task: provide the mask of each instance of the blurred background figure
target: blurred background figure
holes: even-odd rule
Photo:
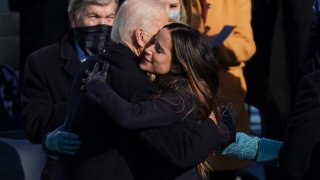
[[[253,0],[253,15],[252,24],[255,41],[257,45],[257,52],[253,58],[247,64],[245,71],[245,75],[248,87],[248,92],[246,100],[249,104],[256,106],[260,111],[262,119],[262,126],[263,136],[274,139],[283,140],[288,118],[292,110],[293,102],[296,97],[296,93],[301,76],[299,72],[303,66],[307,40],[310,29],[310,25],[312,16],[312,8],[313,0],[307,0],[303,1],[297,0],[279,0],[275,1],[265,0]],[[266,180],[273,180],[282,179],[280,170],[272,167],[265,167]]]
[[[14,130],[21,129],[20,116],[19,94],[20,92],[19,70],[20,52],[20,33],[19,29],[20,25],[20,17],[17,11],[18,7],[14,8],[14,6],[10,3],[11,1],[4,0],[0,2],[0,67],[0,131],[9,131]]]
[[[320,179],[319,169],[320,171],[320,138],[319,132],[320,125],[319,116],[320,116],[319,112],[320,105],[318,96],[319,92],[320,68],[320,5],[320,0],[313,0],[313,13],[310,31],[308,35],[302,62],[302,66],[298,75],[301,77],[300,83],[295,100],[293,105],[292,112],[285,127],[284,138],[284,145],[279,156],[281,172],[283,172],[283,179],[293,180],[302,179]],[[303,154],[305,155],[300,158],[296,155]]]
[[[171,21],[178,22],[187,23],[187,20],[185,6],[183,2],[183,0],[162,0],[163,3],[166,4],[168,13],[169,20]]]
[[[320,179],[320,172],[319,174],[320,166],[320,136],[319,131],[320,125],[319,116],[320,118],[319,109],[320,107],[319,100],[320,64],[320,4],[320,0],[313,0],[313,11],[312,22],[310,28],[302,61],[303,67],[299,69],[300,73],[298,74],[301,79],[290,117],[286,124],[284,136],[284,145],[279,156],[279,164],[284,176],[283,179],[293,180],[302,179]],[[299,157],[298,154],[303,154],[303,157]]]
[[[292,113],[286,127],[284,142],[283,146],[279,155],[279,165],[284,176],[277,179],[296,180],[316,180],[320,179],[320,172],[319,174],[320,166],[320,123],[319,119],[320,115],[320,103],[319,99],[320,89],[320,70],[318,69],[313,72],[308,74],[302,78],[297,94]],[[299,155],[303,154],[303,156]]]

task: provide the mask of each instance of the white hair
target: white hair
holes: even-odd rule
[[[166,11],[163,3],[158,0],[126,0],[121,6],[118,12],[114,21],[112,30],[111,35],[111,40],[118,43],[121,42],[127,42],[132,44],[132,36],[134,32],[137,28],[141,28],[145,30],[153,26],[153,24],[158,18],[161,11]]]

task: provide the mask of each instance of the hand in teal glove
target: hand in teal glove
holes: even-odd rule
[[[76,154],[76,152],[80,147],[81,141],[80,143],[79,137],[77,134],[65,131],[64,129],[64,125],[62,125],[53,131],[48,133],[44,141],[43,145],[45,150],[50,152],[47,153],[50,154],[63,154],[72,155]]]
[[[252,137],[246,134],[241,132],[237,132],[236,135],[236,141],[225,148],[222,153],[224,155],[236,157],[245,160],[249,160],[254,161],[256,157],[259,145],[260,138],[256,137]]]
[[[278,161],[278,155],[283,143],[279,141],[271,140],[273,139],[259,138],[254,136],[250,136],[246,134],[237,131],[236,136],[236,142],[232,143],[224,149],[222,153],[223,155],[232,156],[245,160],[255,161],[255,162],[264,164],[265,165],[274,166],[278,166],[277,159]]]

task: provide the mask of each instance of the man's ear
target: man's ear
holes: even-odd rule
[[[76,16],[74,11],[70,11],[68,15],[69,15],[70,26],[73,28],[77,27],[76,26],[76,19],[75,21],[76,17]]]
[[[135,36],[137,44],[141,47],[144,47],[146,43],[146,39],[145,32],[143,29],[139,28],[135,30]]]

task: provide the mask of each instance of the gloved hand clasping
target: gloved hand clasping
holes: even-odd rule
[[[96,62],[92,71],[90,73],[87,69],[85,72],[85,73],[87,77],[83,78],[82,79],[82,86],[79,88],[84,91],[87,90],[88,90],[94,86],[94,85],[98,84],[102,84],[106,83],[108,70],[109,68],[109,63],[104,61],[101,72],[99,69],[99,62]]]
[[[52,153],[57,153],[70,155],[74,155],[79,148],[81,143],[78,135],[74,133],[68,132],[64,130],[64,124],[63,124],[55,130],[51,132],[48,133],[43,144],[44,148],[48,151]]]

